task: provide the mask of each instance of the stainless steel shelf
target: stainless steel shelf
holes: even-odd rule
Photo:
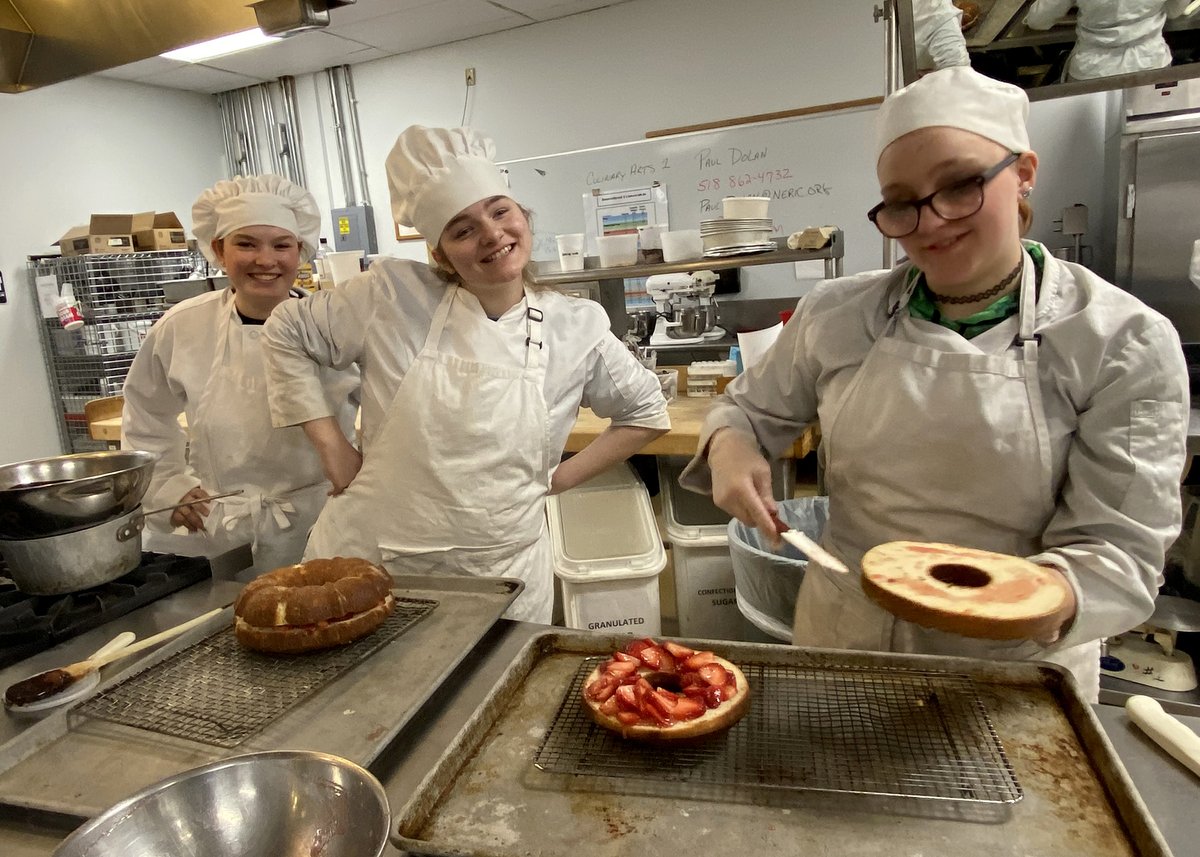
[[[775,238],[777,249],[769,252],[739,256],[703,259],[676,263],[649,263],[610,268],[586,267],[587,262],[595,262],[595,257],[587,257],[584,271],[562,272],[556,262],[534,263],[533,282],[539,285],[554,285],[647,277],[658,274],[715,270],[819,260],[825,260],[826,278],[842,276],[844,249],[844,234],[839,228],[833,232],[829,245],[818,250],[791,250],[786,247],[786,239]]]

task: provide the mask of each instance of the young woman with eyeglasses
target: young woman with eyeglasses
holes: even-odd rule
[[[934,630],[897,618],[866,597],[857,574],[841,575],[810,560],[796,605],[793,633],[797,645],[1058,662],[1072,671],[1089,699],[1098,697],[1100,639],[1131,629],[1151,614],[1167,548],[1180,528],[1179,482],[1184,462],[1189,407],[1186,371],[1177,334],[1166,319],[1081,266],[1055,259],[1039,243],[1022,240],[1039,166],[1026,132],[1027,100],[1022,91],[960,67],[934,72],[886,99],[878,115],[877,168],[883,200],[868,213],[880,232],[899,241],[908,258],[901,267],[825,282],[804,297],[765,360],[732,382],[707,416],[698,454],[680,480],[687,487],[710,492],[722,509],[774,536],[770,469],[759,448],[777,456],[810,420],[819,417],[830,515],[821,543],[854,571],[869,548],[895,540],[942,542],[1018,556],[1055,570],[1065,596],[1059,625],[1043,638],[1002,643]]]

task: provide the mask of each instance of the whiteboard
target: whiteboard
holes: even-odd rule
[[[880,198],[872,154],[874,107],[692,133],[504,162],[513,198],[534,212],[534,260],[557,260],[555,234],[586,231],[584,197],[595,190],[614,191],[660,183],[666,187],[670,228],[698,228],[701,220],[721,217],[721,200],[726,196],[771,196],[769,211],[779,237],[810,226],[836,225],[845,231],[845,272],[850,273],[882,267],[882,239],[865,214]],[[743,268],[743,296],[772,297],[805,291],[801,283],[822,276],[819,262],[816,269],[779,265]]]

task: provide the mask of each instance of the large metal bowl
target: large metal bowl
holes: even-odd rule
[[[139,504],[148,486],[157,456],[151,452],[124,450],[74,454],[20,462],[0,467],[0,539],[25,539],[40,538],[70,532],[110,520],[133,511]]]
[[[281,751],[249,754],[220,761],[170,777],[119,803],[71,834],[54,852],[55,857],[129,857],[133,855],[187,855],[191,857],[282,857],[296,855],[320,857],[379,857],[387,843],[391,817],[386,795],[379,781],[365,769],[340,757],[308,751]]]

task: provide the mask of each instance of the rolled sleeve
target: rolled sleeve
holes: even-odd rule
[[[665,430],[670,429],[670,418],[657,376],[650,370],[641,365],[627,349],[610,334],[606,334],[595,346],[581,404],[590,408],[600,417],[611,419],[613,426],[629,426]]]
[[[272,313],[265,326],[268,393],[272,422],[275,427],[287,427],[336,414],[336,405],[327,399],[321,367],[345,370],[360,360],[371,318],[370,314],[372,277],[368,274],[356,278],[338,290],[319,292],[305,299],[285,302]]]
[[[1068,453],[1067,471],[1058,506],[1043,535],[1043,551],[1030,559],[1062,569],[1075,590],[1078,604],[1075,621],[1054,648],[1063,648],[1127,631],[1151,615],[1168,548],[1179,533],[1182,515],[1178,492],[1185,464],[1189,405],[1186,368],[1177,336],[1167,321],[1161,321],[1127,344],[1109,363],[1105,381],[1082,413]]]

